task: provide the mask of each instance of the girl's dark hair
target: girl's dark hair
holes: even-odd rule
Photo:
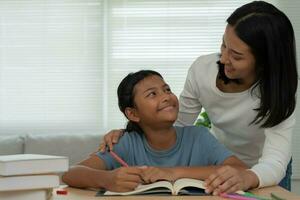
[[[260,92],[260,106],[256,109],[258,112],[252,123],[258,124],[263,120],[261,127],[272,127],[277,125],[289,117],[294,111],[296,103],[296,94],[298,79],[296,61],[296,54],[294,32],[291,22],[286,15],[271,4],[261,1],[255,1],[250,3],[246,4],[235,10],[227,20],[228,24],[233,27],[238,37],[249,46],[255,58],[256,78],[256,82],[253,88],[258,87]],[[224,70],[224,66],[219,61],[219,77],[226,83],[233,81],[225,76]]]
[[[140,71],[133,73],[129,73],[120,83],[117,90],[118,99],[118,103],[120,111],[124,114],[127,119],[128,119],[125,113],[125,109],[128,107],[133,107],[135,106],[134,99],[134,88],[136,84],[147,77],[152,76],[158,76],[162,78],[163,80],[163,77],[158,72],[150,70],[140,70]],[[129,132],[134,131],[141,134],[143,131],[140,126],[136,123],[129,120],[126,127],[125,131]]]

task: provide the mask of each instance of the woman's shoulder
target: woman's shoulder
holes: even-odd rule
[[[190,68],[190,70],[206,70],[211,68],[212,67],[216,67],[217,65],[217,61],[219,61],[220,55],[219,53],[211,53],[213,54],[202,55],[197,58],[193,63]]]
[[[195,60],[189,69],[188,74],[189,80],[192,82],[202,83],[199,85],[201,85],[204,83],[211,83],[208,81],[215,78],[218,72],[218,66],[217,62],[219,61],[219,53],[214,53],[212,54],[202,55]]]

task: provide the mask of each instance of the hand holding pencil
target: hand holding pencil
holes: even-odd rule
[[[135,189],[138,185],[143,183],[143,181],[141,178],[141,174],[142,172],[140,168],[134,167],[129,167],[129,165],[119,156],[114,152],[113,151],[109,151],[110,155],[119,163],[123,166],[112,171],[111,171],[109,187],[108,190],[122,192],[130,191]]]
[[[119,192],[125,192],[134,190],[137,186],[143,183],[143,182],[140,175],[141,173],[141,169],[137,167],[121,167],[111,171],[107,171],[108,176],[104,179],[106,179],[106,187],[105,185],[106,190],[114,191]]]

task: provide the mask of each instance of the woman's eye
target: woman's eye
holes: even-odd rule
[[[237,61],[241,60],[243,58],[234,56],[232,58]]]

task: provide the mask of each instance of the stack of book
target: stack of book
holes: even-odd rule
[[[60,182],[58,173],[67,171],[69,166],[68,158],[61,156],[42,155],[36,154],[17,154],[15,155],[10,155],[0,156],[0,200],[45,200],[49,199],[52,193],[52,189],[59,186]]]

